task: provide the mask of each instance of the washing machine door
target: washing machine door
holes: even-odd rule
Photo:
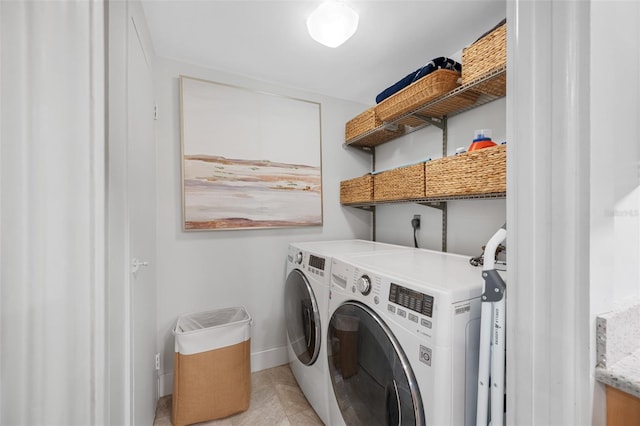
[[[328,364],[335,397],[346,425],[425,425],[423,404],[415,377],[404,352],[390,329],[378,315],[365,305],[355,302],[345,302],[332,315],[328,329]]]
[[[320,317],[317,300],[307,279],[303,273],[298,269],[294,269],[288,276],[285,285],[285,314],[287,326],[287,331],[290,344],[299,361],[306,365],[311,365],[317,360],[320,348]]]

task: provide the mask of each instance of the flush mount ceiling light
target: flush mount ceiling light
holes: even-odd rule
[[[359,17],[357,13],[342,1],[330,0],[321,4],[307,19],[307,26],[310,36],[316,41],[326,46],[334,48],[341,45],[353,35],[357,29]]]

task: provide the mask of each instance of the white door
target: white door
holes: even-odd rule
[[[128,84],[128,139],[127,160],[130,252],[132,264],[130,283],[131,312],[130,333],[132,391],[131,396],[131,421],[133,425],[153,425],[157,395],[157,372],[155,368],[155,355],[157,351],[156,322],[155,241],[155,132],[153,81],[150,65],[132,15],[129,21],[127,78]]]

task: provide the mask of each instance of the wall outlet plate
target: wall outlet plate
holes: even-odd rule
[[[414,215],[412,220],[411,221],[412,228],[416,229],[420,229],[421,217],[421,215],[417,214],[415,215]]]

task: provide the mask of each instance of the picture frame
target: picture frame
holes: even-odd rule
[[[182,176],[182,211],[183,231],[254,229],[286,227],[321,226],[323,222],[322,201],[321,126],[321,105],[316,102],[273,94],[186,76],[179,76]]]

